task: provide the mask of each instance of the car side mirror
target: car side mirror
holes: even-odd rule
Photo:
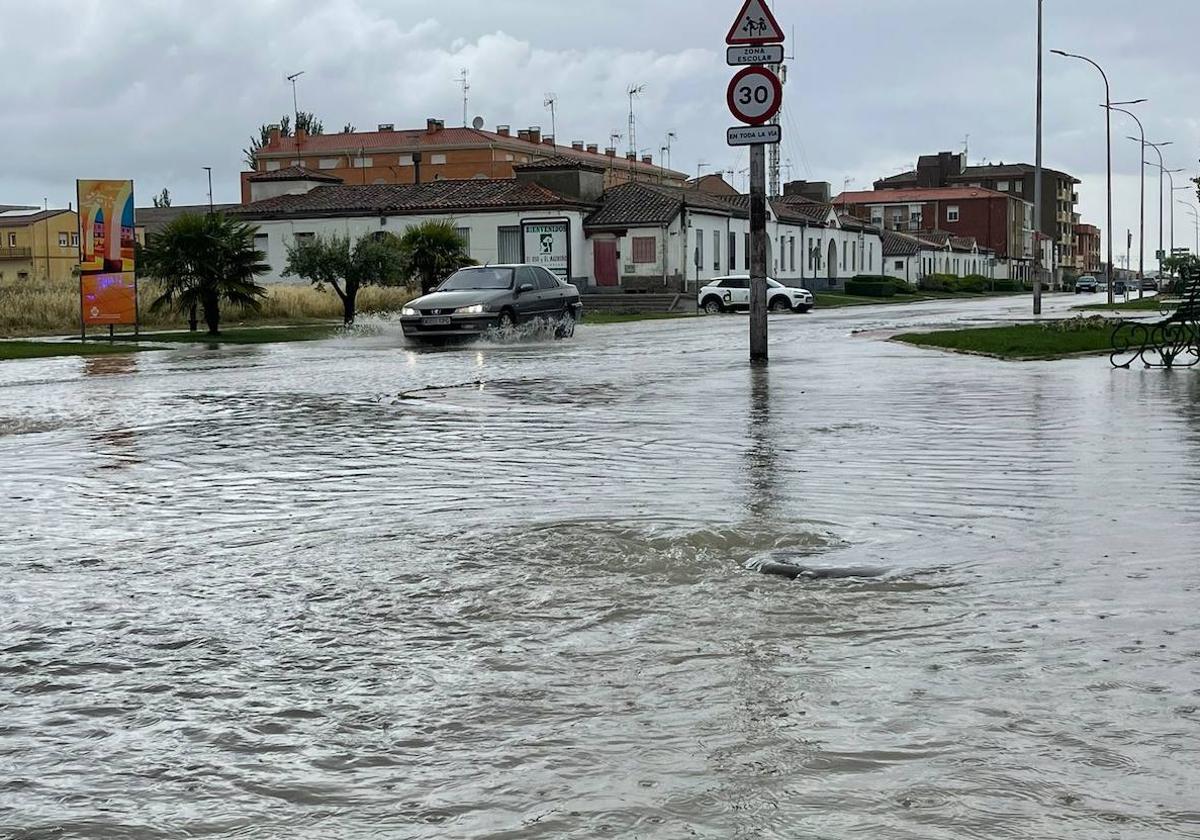
[[[522,294],[533,291],[535,288],[534,284],[530,283],[524,283],[520,284],[517,290],[518,294]]]

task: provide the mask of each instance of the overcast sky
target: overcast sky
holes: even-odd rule
[[[731,70],[724,65],[723,40],[740,0],[436,0],[206,0],[0,0],[0,72],[5,80],[0,118],[0,203],[67,204],[77,177],[134,177],[141,205],[165,185],[179,204],[206,202],[205,164],[214,167],[216,201],[236,201],[243,149],[259,125],[293,109],[286,74],[301,70],[300,103],[334,132],[347,122],[366,129],[384,121],[415,128],[431,115],[461,123],[460,68],[471,71],[470,116],[481,115],[488,125],[551,126],[544,95],[558,94],[557,138],[608,144],[610,133],[627,133],[628,85],[647,85],[638,106],[637,146],[659,158],[668,132],[676,132],[671,164],[682,171],[734,169],[733,182],[744,187],[745,153],[724,146],[724,128],[733,124],[723,100]],[[1035,0],[775,1],[784,28],[794,27],[782,151],[791,176],[867,188],[874,179],[912,167],[918,154],[961,149],[969,134],[971,162],[1033,161]],[[1108,69],[1115,100],[1139,98],[1149,140],[1173,140],[1167,164],[1195,176],[1200,156],[1200,63],[1196,58],[1200,3],[1195,0],[1046,0],[1047,46],[1091,55]],[[1046,164],[1079,176],[1083,218],[1104,226],[1103,88],[1099,75],[1087,64],[1046,56]],[[1117,254],[1123,255],[1126,227],[1137,233],[1138,147],[1124,138],[1137,127],[1120,114],[1114,123]],[[1148,253],[1157,245],[1157,191],[1148,189]],[[1176,245],[1193,242],[1191,216],[1177,206]]]

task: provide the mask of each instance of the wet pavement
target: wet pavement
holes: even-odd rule
[[[386,323],[368,336],[326,342],[3,363],[0,379],[0,838],[511,838],[676,837],[1101,838],[1200,837],[1200,567],[1200,378],[1189,372],[1113,371],[1104,357],[1021,364],[939,353],[881,341],[873,333],[1016,317],[1028,303],[1005,299],[841,310],[772,319],[772,366],[750,371],[744,316],[580,328],[575,339],[416,352]],[[748,570],[747,564],[781,559],[819,567],[872,567],[880,577],[786,580]],[[1052,314],[1079,301],[1050,298]]]

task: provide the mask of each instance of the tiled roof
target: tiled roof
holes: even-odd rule
[[[774,200],[771,204],[777,218],[782,221],[806,224],[825,224],[832,209],[831,205],[814,202],[808,200],[798,201],[794,200],[795,197],[790,197],[786,200]]]
[[[144,228],[147,234],[156,233],[180,216],[186,214],[205,215],[209,210],[209,204],[201,205],[186,205],[166,207],[156,207],[136,208],[135,213],[136,227]],[[214,204],[212,209],[216,212],[225,212],[242,206],[238,204]]]
[[[977,246],[977,240],[973,237],[967,237],[951,236],[949,242],[952,249],[966,251],[973,251]]]
[[[931,201],[945,201],[996,198],[1015,199],[1019,197],[996,191],[980,188],[959,186],[939,188],[913,188],[870,191],[845,192],[834,198],[833,203],[840,206],[853,205],[916,203]]]
[[[312,170],[305,167],[291,166],[272,171],[268,171],[257,173],[248,177],[247,180],[251,182],[270,182],[303,180],[326,183],[344,183],[342,178]]]
[[[320,186],[302,195],[287,195],[263,200],[246,205],[233,213],[250,218],[272,218],[282,216],[338,216],[360,214],[400,214],[430,211],[459,211],[518,208],[590,207],[595,206],[562,196],[537,184],[509,179],[438,181],[414,185]]]
[[[55,217],[62,214],[71,213],[71,210],[63,209],[55,209],[57,210],[40,211],[29,214],[22,214],[8,215],[0,214],[0,227],[25,227],[47,219]]]
[[[612,167],[654,174],[665,173],[674,180],[686,180],[687,174],[664,169],[656,165],[561,146],[534,142],[515,136],[463,127],[447,127],[433,132],[423,129],[306,135],[299,150],[305,154],[323,154],[356,155],[360,152],[392,152],[402,153],[421,148],[499,148],[536,155],[563,156],[606,168]],[[278,142],[267,145],[259,153],[264,157],[297,156],[296,137],[281,137]]]
[[[593,163],[566,155],[557,155],[552,157],[514,166],[514,171],[537,171],[563,169],[583,169],[596,172],[603,172],[604,168]]]
[[[1025,163],[1015,164],[994,164],[970,166],[965,167],[963,173],[959,175],[950,175],[948,181],[966,181],[989,178],[1010,177],[1021,177],[1036,172],[1036,166]],[[879,179],[879,183],[888,184],[896,183],[905,185],[916,181],[918,174],[915,170],[905,172]],[[1049,168],[1043,168],[1045,173],[1079,183],[1080,181],[1067,173]]]
[[[882,244],[882,252],[884,256],[916,256],[922,249],[939,250],[943,247],[933,242],[906,234],[890,230],[882,230],[881,234]]]
[[[611,188],[604,193],[602,206],[585,221],[585,228],[625,227],[669,224],[679,213],[683,206],[683,199],[678,195],[672,195],[668,192],[652,189],[649,185],[640,183],[626,183]]]

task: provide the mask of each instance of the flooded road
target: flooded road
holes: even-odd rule
[[[1105,358],[1019,364],[941,354],[850,333],[1012,317],[1028,302],[992,300],[842,310],[773,319],[770,370],[749,371],[745,317],[580,328],[574,340],[417,353],[390,327],[370,336],[316,343],[4,363],[0,377],[0,838],[734,838],[1200,838],[1200,564],[1200,378],[1191,372],[1113,371]],[[883,568],[878,579],[784,579],[752,572],[745,564],[783,556],[816,565]],[[1048,299],[1053,312],[1077,301]]]

